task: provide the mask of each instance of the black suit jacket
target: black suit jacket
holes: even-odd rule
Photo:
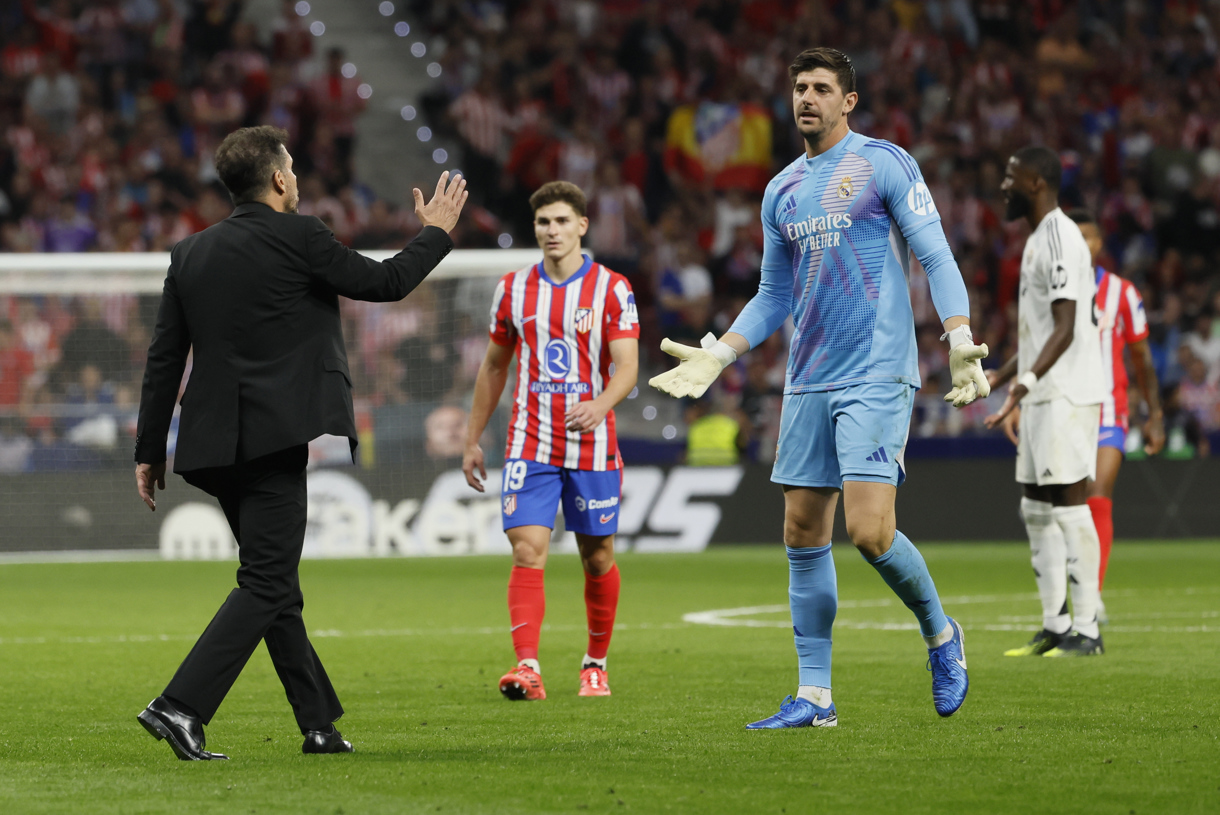
[[[340,321],[338,295],[366,301],[397,301],[412,291],[453,247],[449,236],[437,227],[426,227],[399,255],[379,264],[340,244],[317,217],[280,213],[258,202],[238,206],[229,218],[181,241],[173,249],[143,381],[135,451],[136,463],[158,463],[165,460],[167,436],[188,353],[194,347],[193,368],[183,397],[174,470],[180,472],[234,464],[307,442],[325,433],[349,437],[354,452],[357,438],[348,365]]]

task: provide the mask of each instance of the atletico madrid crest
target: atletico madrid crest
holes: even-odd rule
[[[589,308],[578,308],[575,313],[575,324],[577,332],[582,333],[587,333],[592,329],[594,320],[593,309]]]
[[[513,493],[503,497],[503,510],[505,515],[510,516],[514,513],[517,507],[517,494]]]

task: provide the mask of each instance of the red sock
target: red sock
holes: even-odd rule
[[[1099,590],[1103,586],[1113,540],[1112,499],[1101,496],[1095,496],[1087,499],[1098,535],[1100,544]]]
[[[540,569],[513,566],[507,588],[513,644],[518,661],[525,659],[537,659],[541,627],[545,611],[544,571]]]
[[[593,576],[586,573],[585,592],[589,638],[587,655],[595,659],[606,659],[613,628],[619,596],[621,580],[619,571],[616,563],[605,575]]]

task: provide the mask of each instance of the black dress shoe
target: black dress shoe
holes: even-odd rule
[[[227,755],[205,751],[205,738],[201,720],[196,716],[187,714],[179,710],[163,696],[158,696],[136,717],[146,730],[158,740],[165,739],[180,760],[228,760]]]
[[[338,730],[332,725],[329,731],[317,730],[306,731],[301,751],[306,754],[350,753],[354,751],[353,745],[344,739]]]

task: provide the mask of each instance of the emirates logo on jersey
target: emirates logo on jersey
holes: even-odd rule
[[[575,313],[575,326],[578,333],[587,333],[592,329],[594,322],[594,316],[593,309],[589,308],[578,308]]]

